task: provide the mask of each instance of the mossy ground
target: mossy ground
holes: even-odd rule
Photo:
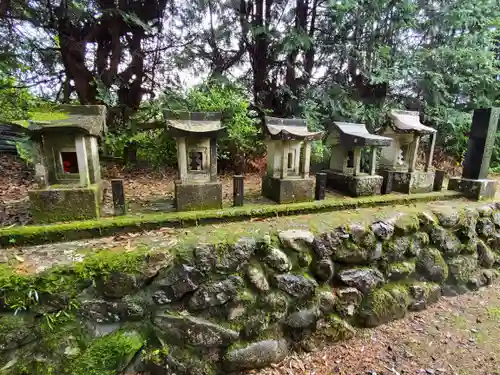
[[[376,207],[371,209],[378,213],[393,211],[381,206],[394,205],[405,205],[400,207],[407,207],[406,212],[413,210],[418,206],[422,207],[424,202],[440,200],[455,199],[460,196],[452,192],[442,192],[408,196],[400,195],[377,196],[351,200],[329,200],[283,205],[251,205],[220,210],[163,213],[159,214],[133,215],[121,217],[109,217],[93,220],[47,225],[37,225],[0,229],[0,245],[5,247],[15,244],[35,244],[100,237],[123,232],[132,232],[155,229],[163,227],[192,227],[200,224],[221,223],[227,224],[233,221],[250,220],[253,225],[266,218],[286,217],[292,215],[299,215],[303,217],[315,217],[326,212],[326,217],[334,217],[356,219],[351,210],[358,211],[359,208]],[[314,220],[310,225],[310,230],[321,230],[322,222]],[[460,205],[466,202],[458,200],[453,203]],[[295,222],[296,216],[287,219]],[[332,211],[342,211],[332,216]],[[239,224],[243,228],[248,226]]]

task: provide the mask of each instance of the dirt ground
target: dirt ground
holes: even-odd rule
[[[476,292],[456,297],[444,297],[436,304],[424,311],[410,314],[404,319],[374,329],[364,330],[351,340],[330,345],[316,352],[292,355],[281,363],[266,369],[249,372],[254,375],[383,375],[408,374],[465,375],[500,375],[500,285],[494,285]]]

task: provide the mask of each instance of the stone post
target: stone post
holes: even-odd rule
[[[372,145],[370,152],[371,152],[370,165],[370,175],[372,175],[372,176],[376,174],[376,170],[377,154],[377,147],[373,146]]]
[[[415,171],[416,167],[416,163],[418,155],[418,151],[420,139],[420,136],[416,135],[414,141],[410,144],[409,155],[408,171],[411,172]]]
[[[243,206],[244,196],[244,176],[242,175],[236,175],[234,176],[233,177],[233,206]]]
[[[288,171],[288,149],[289,149],[287,141],[283,141],[281,142],[282,148],[281,162],[280,177],[281,179],[285,179],[287,177]]]
[[[352,157],[354,158],[353,162],[354,166],[353,171],[353,176],[357,176],[360,174],[361,154],[361,150],[363,150],[359,147],[355,147],[353,151],[354,156]]]
[[[213,181],[217,181],[217,143],[216,138],[211,138],[210,141],[210,180]]]
[[[325,194],[327,179],[327,173],[316,173],[315,197],[315,200],[324,200],[325,198]]]
[[[114,216],[121,216],[126,214],[126,210],[124,190],[123,180],[119,179],[114,179],[111,181],[114,211]]]
[[[180,180],[184,180],[187,176],[187,158],[186,139],[185,137],[181,137],[176,139],[177,143],[177,150],[178,168],[179,178]]]
[[[80,185],[83,187],[89,186],[90,182],[89,174],[88,161],[85,143],[85,136],[77,135],[75,139],[75,148],[76,150],[78,167],[80,179]]]
[[[441,191],[442,189],[444,180],[446,173],[444,170],[436,170],[435,172],[435,176],[433,184],[433,191]]]
[[[430,135],[430,143],[425,167],[425,171],[428,172],[432,166],[434,150],[436,141],[437,133],[435,132]]]
[[[311,147],[311,142],[309,141],[305,141],[304,144],[304,155],[302,161],[302,165],[301,169],[302,173],[302,178],[308,178],[309,176],[310,167]]]

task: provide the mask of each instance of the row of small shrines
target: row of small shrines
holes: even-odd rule
[[[428,192],[433,191],[435,174],[431,167],[437,131],[420,123],[418,112],[402,111],[393,111],[390,116],[390,123],[375,134],[369,133],[364,124],[333,121],[328,127],[326,142],[332,150],[329,168],[322,172],[329,187],[352,196],[368,196],[390,191],[405,193]],[[95,216],[99,216],[100,186],[101,181],[98,148],[98,139],[106,130],[106,110],[104,106],[62,106],[61,110],[67,114],[66,119],[47,122],[39,122],[31,124],[32,136],[38,150],[36,166],[36,177],[41,189],[29,193],[35,210],[42,213],[52,209],[64,210],[69,205],[79,204],[77,198],[84,196],[87,205],[91,194],[90,203],[97,207]],[[164,114],[167,131],[177,140],[178,179],[175,183],[175,204],[178,211],[202,209],[220,208],[222,204],[222,185],[217,176],[217,139],[225,134],[226,129],[221,125],[221,113],[174,113],[168,112]],[[308,131],[306,120],[265,117],[263,127],[267,148],[267,171],[262,181],[262,195],[279,203],[309,201],[314,199],[314,181],[309,174],[312,141],[322,139],[325,133]],[[426,135],[430,136],[423,170],[417,170],[416,163],[420,140]],[[362,169],[362,152],[369,154],[369,168]]]

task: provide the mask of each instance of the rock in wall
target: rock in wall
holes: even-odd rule
[[[409,311],[418,311],[437,301],[441,296],[462,293],[490,284],[497,277],[500,264],[500,205],[492,204],[475,209],[451,210],[400,215],[366,225],[353,224],[317,234],[304,230],[289,230],[260,238],[243,238],[232,244],[202,244],[172,253],[144,253],[94,257],[65,269],[57,268],[35,276],[21,276],[5,271],[0,276],[0,374],[64,374],[115,375],[126,369],[155,375],[174,374],[223,374],[261,367],[283,360],[292,350],[312,350],[319,345],[352,337],[359,328],[376,326],[403,317]]]

